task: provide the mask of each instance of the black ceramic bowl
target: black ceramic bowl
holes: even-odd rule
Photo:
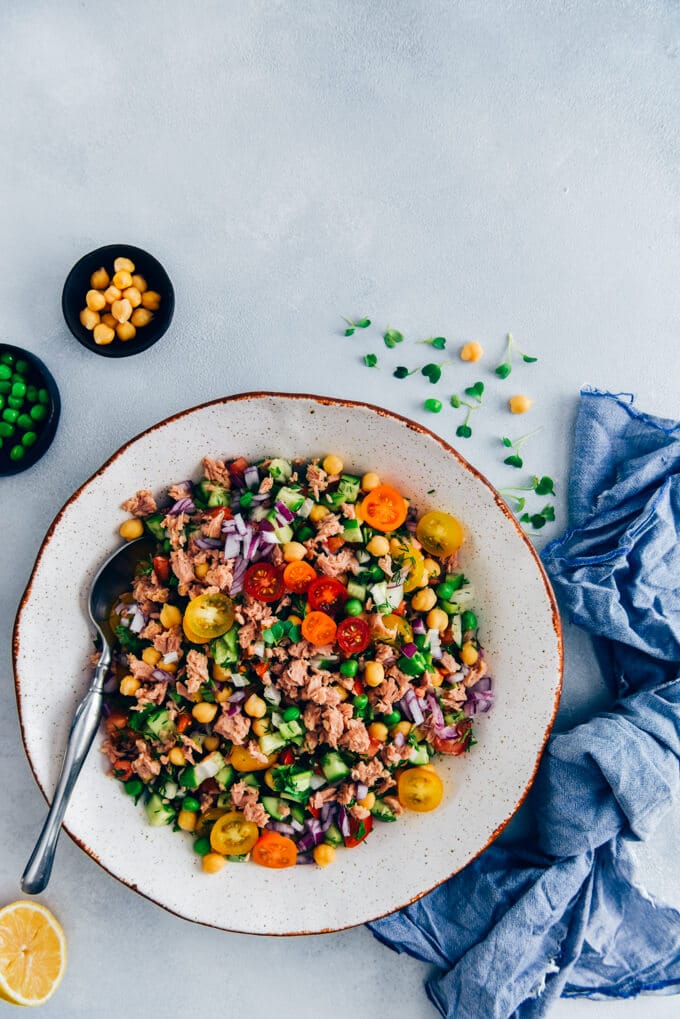
[[[76,263],[67,276],[62,295],[62,309],[67,324],[74,337],[87,349],[102,356],[115,358],[129,356],[140,353],[155,344],[167,331],[174,313],[174,290],[168,274],[157,259],[138,247],[122,244],[114,244],[101,247],[85,255]],[[86,292],[91,289],[90,278],[95,270],[104,267],[112,278],[114,260],[119,257],[129,258],[135,265],[135,271],[146,279],[149,289],[159,292],[161,298],[159,307],[150,323],[138,329],[134,339],[124,342],[116,336],[110,344],[100,345],[95,343],[92,332],[86,329],[80,322],[80,314],[85,305]]]
[[[32,429],[37,435],[37,440],[29,447],[24,447],[24,454],[20,460],[13,460],[9,454],[14,446],[23,446],[21,439],[27,430],[14,423],[10,424],[15,434],[8,436],[2,436],[2,447],[0,447],[0,476],[9,476],[25,470],[35,464],[45,453],[53,441],[60,415],[61,405],[59,390],[53,377],[43,362],[36,356],[25,349],[0,342],[0,365],[5,363],[1,355],[8,354],[14,358],[14,363],[5,366],[13,370],[16,364],[24,360],[28,365],[28,370],[25,374],[28,385],[47,391],[47,400],[41,403],[47,408],[47,416]],[[11,423],[5,420],[5,410],[17,410],[20,414],[29,413],[31,401],[27,401],[23,408],[13,408],[7,405],[9,393],[1,393],[3,406],[0,410],[0,419],[6,425]],[[0,382],[12,382],[12,378],[4,379]]]

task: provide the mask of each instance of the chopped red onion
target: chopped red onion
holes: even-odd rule
[[[301,835],[297,843],[299,852],[304,853],[310,852],[317,845],[323,842],[325,833],[321,830],[317,833],[312,831],[308,831]]]
[[[253,643],[253,654],[257,657],[264,658],[265,652],[265,645],[263,640]]]
[[[403,646],[402,650],[402,654],[406,657],[410,659],[417,653],[418,649],[415,643],[409,642]]]
[[[307,853],[298,853],[296,865],[309,865],[315,862],[311,854]]]
[[[472,688],[477,692],[489,692],[492,690],[493,682],[492,677],[485,675],[480,678]]]
[[[426,629],[425,624],[422,617],[418,617],[413,624],[412,629],[414,634],[421,635],[426,635]]]
[[[234,532],[231,532],[227,534],[224,547],[224,555],[225,559],[230,559],[239,555],[241,548],[241,540],[238,534]]]
[[[433,693],[428,693],[426,699],[428,705],[430,709],[434,726],[437,731],[446,725],[441,707],[436,697]]]
[[[141,632],[145,625],[145,619],[143,614],[139,608],[135,606],[134,613],[129,624],[129,628],[133,633],[137,634]]]
[[[356,800],[363,800],[368,796],[369,788],[365,783],[358,783],[356,790]]]
[[[221,529],[223,533],[230,533],[236,531],[236,524],[233,518],[228,519],[223,521]]]
[[[324,830],[327,830],[327,822],[329,827],[331,822],[336,810],[336,806],[334,802],[325,802],[322,806],[320,819]]]
[[[260,480],[259,471],[257,467],[253,465],[249,465],[245,470],[243,474],[243,478],[246,486],[249,490],[258,487]]]
[[[227,710],[227,714],[229,717],[233,717],[240,713],[240,708],[239,704],[231,704]]]
[[[242,536],[246,534],[246,525],[240,513],[236,513],[233,518],[237,532]]]
[[[246,547],[244,538],[244,544],[245,550],[244,557],[251,562],[255,557],[258,551],[261,540],[259,534],[253,534],[248,542]]]
[[[294,513],[280,500],[275,503],[275,507],[277,512],[277,517],[281,517],[284,523],[291,523],[294,519]]]
[[[227,699],[229,703],[233,704],[237,704],[245,700],[246,695],[244,690],[240,690],[231,694]]]
[[[406,738],[404,732],[398,731],[395,735],[393,739],[394,745],[400,748],[404,746],[406,742]]]
[[[291,818],[290,825],[296,833],[301,832],[304,830],[304,825],[294,818]]]
[[[222,546],[222,541],[216,538],[202,537],[193,538],[196,546],[203,550],[216,549]]]
[[[413,689],[409,688],[402,699],[402,704],[406,702],[411,719],[414,724],[419,725],[423,722],[424,718],[420,704]]]
[[[274,820],[267,823],[267,827],[284,835],[289,836],[295,834],[295,830],[292,825],[281,821]]]
[[[176,501],[171,508],[167,511],[168,515],[176,516],[182,513],[193,514],[197,511],[194,504],[190,497],[185,497]]]
[[[231,684],[235,687],[239,688],[243,688],[249,685],[250,681],[248,678],[239,673],[232,673],[230,679]]]
[[[270,545],[281,544],[280,539],[276,536],[274,532],[266,531],[266,530],[261,532],[261,538],[263,542]]]
[[[448,740],[452,739],[455,740],[460,738],[460,734],[456,726],[445,726],[437,731],[437,736]]]
[[[173,674],[164,670],[155,668],[152,673],[152,678],[159,682],[171,682],[174,678]]]
[[[342,804],[337,804],[337,823],[342,835],[346,837],[350,835],[350,824],[348,815],[346,809]]]

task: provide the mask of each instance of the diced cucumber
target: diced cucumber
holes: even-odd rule
[[[158,709],[150,714],[146,719],[145,728],[151,735],[158,739],[165,739],[175,733],[175,725],[165,709]]]
[[[346,778],[350,775],[350,769],[345,762],[341,755],[336,751],[329,751],[321,760],[321,767],[327,780],[332,783],[340,781]]]
[[[460,647],[462,644],[462,629],[461,616],[457,614],[450,617],[449,625],[451,630],[453,641]]]
[[[374,584],[369,588],[369,592],[373,600],[377,612],[382,615],[386,615],[391,613],[393,608],[390,604],[388,598],[387,584],[385,580],[381,582]]]
[[[403,600],[403,584],[399,584],[394,586],[389,586],[387,590],[387,601],[392,609],[397,609]]]
[[[161,525],[164,518],[163,514],[158,513],[148,517],[144,521],[144,525],[154,538],[162,542],[166,536],[165,528]]]
[[[349,579],[347,586],[347,590],[350,598],[355,598],[365,602],[367,591],[366,586],[353,579]]]
[[[259,782],[256,774],[252,772],[248,772],[239,776],[240,780],[241,781],[250,788],[259,789]]]
[[[381,799],[376,799],[374,804],[371,810],[371,814],[379,820],[387,822],[397,821],[397,816],[393,810]]]
[[[355,503],[359,495],[361,482],[361,478],[353,475],[343,473],[340,478],[337,488],[332,492],[326,494],[326,501],[334,507],[338,507],[344,503]]]
[[[225,507],[230,505],[230,496],[228,491],[221,486],[214,485],[213,489],[209,494],[207,501],[207,504],[209,508]]]
[[[449,603],[453,608],[453,611],[457,613],[470,609],[474,605],[475,597],[473,586],[469,584],[462,587],[454,594]]]
[[[283,748],[286,744],[286,738],[278,733],[267,733],[259,738],[259,745],[262,753],[269,757],[272,754]]]
[[[146,803],[145,808],[149,824],[152,826],[157,827],[171,823],[175,817],[175,811],[164,803],[158,794],[154,793]]]
[[[288,481],[292,474],[292,464],[287,460],[280,458],[275,458],[270,463],[268,469],[269,473],[275,481],[283,483]]]
[[[426,744],[422,743],[414,747],[408,759],[411,764],[420,766],[429,764],[430,759],[427,750]]]
[[[204,759],[196,764],[185,769],[180,776],[182,785],[186,788],[191,789],[195,788],[208,778],[213,778],[225,767],[226,763],[221,753],[214,751],[206,756]]]
[[[293,540],[293,530],[291,526],[287,524],[280,525],[277,521],[277,510],[270,510],[267,514],[266,518],[272,525],[273,532],[280,542],[284,544]]]
[[[303,729],[298,721],[294,719],[288,722],[282,720],[279,726],[279,734],[287,741],[291,741],[304,734]]]
[[[238,627],[234,625],[226,633],[213,641],[211,645],[211,649],[214,660],[216,664],[223,667],[227,665],[236,663],[239,659],[238,634]]]
[[[235,855],[229,855],[225,858],[230,862],[235,863],[243,863],[248,861],[250,855],[248,852],[247,854]]]
[[[258,522],[265,519],[269,510],[267,506],[262,504],[253,506],[249,514],[249,519],[253,521]]]
[[[300,490],[291,487],[283,486],[279,490],[276,496],[276,501],[280,501],[292,512],[296,512],[302,505],[305,499],[304,495]]]
[[[215,776],[215,779],[221,789],[226,790],[232,783],[235,777],[235,773],[233,767],[227,763]]]
[[[354,543],[361,543],[363,540],[363,536],[360,522],[357,520],[346,520],[343,532],[343,537],[347,542]]]
[[[230,792],[226,791],[219,794],[217,801],[217,806],[221,809],[227,810],[231,809],[231,796]]]
[[[289,812],[289,808],[281,799],[271,796],[264,796],[260,799],[265,810],[276,820],[282,821]]]
[[[344,845],[343,837],[339,829],[335,824],[331,824],[325,833],[324,837],[324,841],[328,844],[335,847]]]
[[[161,789],[158,790],[164,799],[172,800],[178,795],[179,788],[176,782],[170,779],[166,779]]]
[[[370,553],[366,552],[364,548],[356,552],[357,559],[360,564],[364,564],[368,563],[371,559]]]
[[[304,824],[306,817],[306,813],[305,808],[298,804],[293,802],[294,803],[290,803],[290,809],[291,817],[301,824]]]

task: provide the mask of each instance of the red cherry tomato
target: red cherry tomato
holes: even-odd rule
[[[238,457],[231,462],[228,466],[230,473],[240,477],[244,472],[248,465],[248,461],[243,457]]]
[[[289,748],[285,748],[281,753],[279,759],[279,763],[283,765],[290,765],[294,763],[295,757],[293,751]]]
[[[232,510],[227,506],[216,506],[218,507],[207,508],[204,512],[205,515],[213,518],[220,514],[223,514],[225,520],[233,518]]]
[[[337,633],[337,641],[341,649],[348,654],[357,654],[365,650],[370,641],[370,630],[368,625],[364,620],[357,617],[348,617],[341,622],[338,626]]]
[[[458,735],[458,739],[447,739],[437,736],[433,737],[432,744],[435,750],[439,753],[459,756],[466,752],[470,747],[469,732],[472,726],[472,722],[467,719],[458,724],[457,729]]]
[[[307,591],[309,605],[311,609],[328,613],[338,611],[344,605],[348,598],[348,593],[344,585],[334,578],[323,576],[312,581]]]
[[[170,575],[170,562],[167,557],[158,555],[153,557],[153,569],[158,579],[162,583],[168,582]]]
[[[344,837],[344,843],[347,848],[352,848],[360,844],[368,835],[372,831],[373,823],[373,818],[371,814],[370,816],[362,820],[349,816],[350,830],[350,835]]]
[[[281,597],[284,591],[284,583],[281,571],[268,562],[259,562],[249,567],[244,577],[244,587],[246,594],[260,601],[269,603],[275,601]]]

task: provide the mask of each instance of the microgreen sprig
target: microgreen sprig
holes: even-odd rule
[[[429,345],[438,350],[444,350],[446,346],[446,338],[439,336],[437,337],[433,337],[417,341],[418,343],[425,344]]]
[[[456,430],[456,435],[460,437],[469,438],[472,434],[472,429],[469,422],[472,414],[482,406],[482,399],[484,391],[484,383],[479,381],[464,390],[465,394],[477,402],[473,403],[463,399],[457,394],[452,395],[450,399],[451,406],[457,409],[461,407],[467,407],[467,413],[463,423],[458,426]]]
[[[424,377],[428,378],[431,384],[435,384],[440,380],[442,373],[442,368],[455,362],[451,361],[445,361],[438,363],[429,363],[410,370],[404,366],[398,366],[393,372],[393,377],[401,379],[405,378],[420,372]]]
[[[386,348],[392,349],[399,343],[403,342],[404,338],[403,334],[399,331],[388,327],[385,332],[383,337]]]
[[[527,363],[535,363],[538,359],[523,352],[516,345],[512,334],[508,333],[506,342],[505,359],[495,369],[495,373],[500,379],[505,379],[511,374],[512,368],[512,356],[514,351],[521,356],[522,360]]]
[[[367,329],[371,324],[371,320],[367,318],[362,318],[355,322],[344,316],[342,316],[344,322],[346,322],[348,327],[344,330],[344,335],[348,337],[353,335],[357,329]]]
[[[378,359],[376,354],[370,353],[363,356],[363,362],[366,367],[373,368],[377,367],[378,363]]]
[[[512,449],[514,452],[507,456],[504,460],[504,464],[520,469],[523,465],[523,461],[520,452],[522,444],[528,439],[543,429],[539,428],[513,441],[507,437],[503,437],[502,440],[504,447]]]
[[[549,521],[555,521],[555,513],[553,504],[548,504],[538,513],[524,513],[527,497],[516,494],[521,492],[534,493],[538,495],[555,495],[554,482],[551,477],[533,475],[529,485],[502,489],[499,492],[508,500],[514,502],[516,514],[522,514],[519,522],[531,524],[534,530],[540,529]]]
[[[555,513],[553,504],[547,504],[540,512],[535,514],[523,513],[520,519],[520,523],[529,523],[535,531],[544,527],[547,522],[555,520]]]

